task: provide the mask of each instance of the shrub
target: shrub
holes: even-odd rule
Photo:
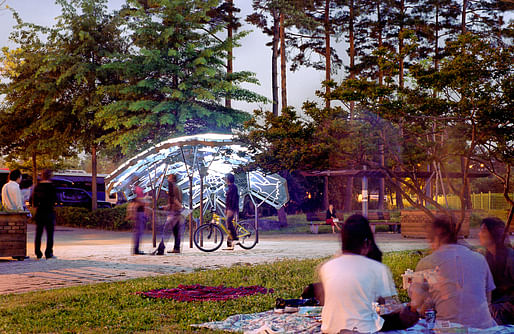
[[[60,226],[81,227],[87,227],[90,223],[90,219],[89,215],[90,211],[84,208],[80,207],[55,207],[56,217],[56,224]]]
[[[104,229],[111,230],[128,230],[132,228],[133,224],[129,221],[125,220],[126,215],[126,211],[128,204],[123,204],[113,208],[99,209],[95,211],[90,213],[91,221],[93,226]]]
[[[78,207],[59,207],[55,208],[56,214],[56,224],[60,226],[64,226],[88,228],[98,228],[110,230],[128,230],[132,228],[132,223],[125,220],[127,204],[123,204],[113,208],[99,209],[93,212],[87,209]]]

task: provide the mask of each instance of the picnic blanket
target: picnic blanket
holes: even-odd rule
[[[317,334],[321,333],[321,317],[305,316],[298,313],[275,313],[272,309],[271,311],[249,314],[239,314],[231,316],[222,321],[217,321],[193,325],[195,327],[200,327],[231,332],[242,332],[246,334],[262,334],[285,333]],[[498,326],[487,329],[476,329],[463,327],[457,324],[451,324],[452,328],[441,328],[434,333],[458,333],[481,334],[509,334],[514,333],[514,326]],[[383,332],[390,334],[426,334],[426,325],[423,318],[416,325],[406,330]]]
[[[171,299],[182,302],[203,301],[222,301],[239,298],[260,293],[261,294],[273,293],[273,289],[267,289],[258,285],[242,287],[226,287],[222,285],[218,286],[205,286],[198,284],[193,285],[180,285],[176,288],[166,289],[157,289],[144,292],[135,293],[144,297],[152,298]]]
[[[297,333],[308,334],[321,333],[321,319],[318,317],[308,317],[292,313],[275,313],[272,309],[271,311],[249,314],[239,314],[231,316],[223,321],[217,321],[191,326],[200,327],[204,327],[217,330],[223,330],[231,332],[258,333],[289,333]]]

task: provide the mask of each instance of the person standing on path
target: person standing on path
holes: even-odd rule
[[[47,238],[45,254],[46,259],[49,259],[53,257],[54,230],[55,222],[55,217],[54,206],[57,199],[56,190],[51,180],[53,173],[51,170],[46,169],[41,172],[41,179],[36,186],[34,190],[33,199],[34,206],[36,209],[35,219],[36,223],[35,252],[38,260],[42,258],[43,254],[41,251],[41,241],[43,230],[46,230]]]
[[[165,235],[167,226],[172,230],[174,237],[174,248],[168,253],[180,253],[181,238],[184,228],[184,220],[181,213],[182,209],[182,192],[177,185],[177,178],[175,174],[170,174],[168,177],[168,195],[169,203],[168,205],[169,213],[162,231],[162,238],[157,250],[157,255],[164,255],[165,245],[165,239],[169,239],[169,235]]]
[[[233,250],[235,245],[238,241],[237,233],[233,223],[234,217],[236,215],[239,213],[239,198],[238,189],[235,184],[235,179],[233,174],[227,174],[226,177],[227,186],[226,197],[226,216],[227,227],[229,231],[229,235],[227,239],[227,250]]]
[[[11,171],[9,175],[9,180],[2,188],[2,204],[5,209],[12,211],[24,211],[22,196],[19,185],[22,180],[22,175],[20,170],[16,169]]]
[[[131,202],[127,208],[127,220],[134,222],[133,248],[133,255],[144,255],[144,253],[139,249],[140,241],[145,229],[147,218],[145,213],[146,209],[146,203],[144,197],[143,189],[136,185],[135,190],[136,198]]]

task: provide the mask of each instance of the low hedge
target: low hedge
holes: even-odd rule
[[[108,230],[130,230],[133,226],[132,222],[125,220],[126,214],[127,204],[123,204],[112,208],[99,209],[93,212],[87,209],[78,207],[59,207],[55,208],[56,214],[56,224],[59,226],[63,226],[87,228],[96,228]]]

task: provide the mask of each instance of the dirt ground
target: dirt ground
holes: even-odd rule
[[[260,235],[259,243],[252,250],[245,250],[236,246],[235,251],[219,250],[208,254],[195,248],[190,248],[187,236],[182,245],[182,254],[167,254],[163,256],[143,255],[135,256],[131,254],[132,232],[116,232],[60,227],[56,228],[54,252],[57,258],[48,260],[35,260],[33,243],[36,226],[28,225],[27,252],[30,258],[23,261],[16,261],[9,258],[0,258],[0,294],[17,293],[85,284],[115,281],[148,276],[163,275],[179,272],[189,272],[199,269],[212,269],[239,264],[267,263],[283,259],[294,259],[326,257],[336,254],[340,247],[338,234]],[[382,251],[421,249],[429,247],[425,239],[407,239],[398,234],[376,233],[376,240]],[[153,250],[150,232],[144,236],[142,250],[149,253]],[[477,231],[472,231],[472,235],[467,241],[473,245],[478,244]],[[46,241],[43,236],[43,248]]]

